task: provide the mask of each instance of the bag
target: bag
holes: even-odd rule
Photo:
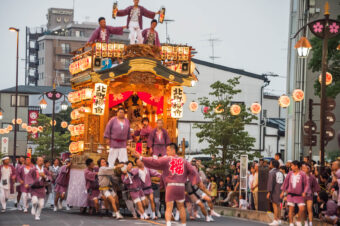
[[[3,179],[2,181],[2,185],[4,185],[4,186],[8,184],[8,183],[7,179]]]

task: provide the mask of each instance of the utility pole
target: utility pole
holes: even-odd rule
[[[217,56],[215,56],[215,44],[216,42],[220,42],[222,40],[215,38],[214,39],[210,33],[210,38],[207,40],[210,44],[212,51],[212,55],[208,57],[211,59],[212,59],[212,63],[215,63],[215,59],[221,58]]]
[[[165,22],[166,28],[166,43],[170,43],[170,38],[168,34],[168,23],[174,22],[176,20],[168,19],[164,19],[163,22]]]

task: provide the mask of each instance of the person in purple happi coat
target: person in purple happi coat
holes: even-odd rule
[[[151,218],[153,219],[157,219],[155,211],[156,210],[155,205],[155,203],[153,193],[151,177],[156,177],[160,178],[162,176],[161,175],[158,171],[145,167],[143,162],[141,160],[137,159],[135,161],[137,166],[139,170],[139,176],[142,182],[142,188],[143,192],[146,197],[145,208],[147,208],[149,204],[148,200],[149,201],[150,201],[152,212]]]
[[[56,177],[55,184],[55,192],[54,207],[54,211],[57,211],[58,207],[60,209],[62,209],[62,203],[64,199],[65,201],[66,195],[66,194],[69,182],[70,174],[71,163],[70,159],[66,159],[65,161],[65,165],[64,165],[60,168],[58,176]]]
[[[137,168],[133,168],[133,163],[130,161],[127,166],[121,168],[122,172],[121,178],[123,183],[126,185],[132,200],[135,204],[136,205],[140,215],[141,220],[142,219],[150,219],[144,211],[143,204],[143,202],[145,206],[145,199],[146,199],[142,189],[142,182],[139,176],[139,169]]]
[[[152,154],[154,158],[158,158],[160,156],[166,156],[167,151],[167,147],[170,143],[170,138],[167,132],[163,127],[164,124],[162,119],[158,119],[157,122],[157,128],[154,129],[150,134],[148,140],[147,145],[150,149],[150,151]]]
[[[49,171],[44,166],[44,160],[42,157],[38,157],[36,162],[36,166],[30,169],[29,173],[27,175],[27,182],[26,187],[30,187],[30,190],[32,198],[32,205],[31,214],[35,216],[35,220],[40,220],[41,211],[44,206],[44,201],[46,194],[45,183],[52,180],[52,177]]]
[[[166,210],[165,217],[167,226],[171,226],[171,219],[174,202],[176,202],[177,207],[180,213],[181,224],[186,225],[186,214],[184,206],[185,196],[185,182],[189,179],[192,183],[192,185],[196,185],[198,182],[196,178],[196,172],[194,168],[191,164],[181,157],[177,156],[178,148],[177,144],[172,143],[167,146],[167,156],[157,159],[150,157],[142,157],[138,152],[134,152],[135,157],[143,161],[144,165],[149,168],[158,170],[162,170],[162,176],[165,186],[165,192]]]
[[[151,22],[151,27],[143,30],[142,33],[143,39],[143,43],[146,44],[150,45],[154,45],[158,47],[161,47],[160,40],[159,42],[159,37],[158,33],[155,29],[157,25],[157,20],[153,19]]]
[[[10,157],[6,156],[2,158],[3,165],[0,165],[0,199],[2,207],[2,211],[0,212],[5,212],[6,210],[6,205],[10,194],[14,194],[14,185],[16,178],[16,171],[13,165],[10,164]]]
[[[25,161],[24,165],[19,168],[17,174],[17,179],[21,185],[20,186],[20,191],[22,192],[23,206],[23,212],[26,213],[28,212],[29,202],[30,198],[31,200],[31,195],[29,186],[28,186],[30,178],[31,177],[27,174],[30,172],[31,168],[34,168],[34,166],[31,161],[31,158],[29,157],[25,157]]]
[[[119,108],[117,112],[117,117],[111,118],[107,125],[105,129],[104,136],[106,143],[110,145],[109,154],[108,159],[109,167],[114,167],[117,157],[120,163],[128,163],[127,148],[127,141],[132,139],[130,129],[130,124],[129,120],[125,118],[125,111],[123,108]]]
[[[108,26],[106,25],[106,21],[104,17],[100,17],[98,20],[99,24],[99,27],[95,30],[93,32],[91,36],[88,41],[88,44],[90,44],[94,42],[101,42],[108,43],[110,38],[111,33],[112,34],[119,35],[123,35],[123,29],[126,28],[125,26],[121,27],[116,27]]]
[[[130,44],[136,44],[136,38],[137,40],[137,44],[142,44],[143,42],[143,38],[141,32],[143,28],[143,17],[148,17],[146,18],[154,19],[155,15],[160,13],[159,12],[152,12],[139,5],[139,0],[133,0],[134,4],[133,6],[130,6],[123,10],[118,10],[117,13],[117,17],[128,16],[127,18],[127,22],[126,26],[129,28],[130,32],[129,38],[130,40]]]
[[[309,183],[309,189],[306,195],[306,203],[307,207],[308,219],[310,223],[310,226],[313,224],[311,224],[313,221],[313,201],[314,195],[318,193],[321,190],[319,185],[314,175],[312,174],[311,173],[311,166],[306,162],[305,161],[302,165],[302,169],[305,173],[307,176]],[[305,225],[308,225],[307,219],[306,217]]]
[[[93,202],[95,209],[98,214],[99,210],[99,201],[100,195],[98,179],[98,174],[99,168],[95,166],[93,159],[90,159],[90,158],[85,161],[87,167],[84,171],[84,174],[86,183],[86,187],[88,196],[88,202],[90,207],[92,203]]]
[[[20,168],[24,165],[25,161],[25,156],[21,156],[20,155],[19,160],[15,167],[16,173],[17,174],[16,176],[16,180],[19,184],[20,183],[18,179],[18,172]],[[22,209],[21,204],[20,206],[20,202],[22,194],[21,189],[20,190],[21,186],[19,185],[16,186],[17,196],[17,203],[15,205],[20,212]]]
[[[134,135],[136,137],[140,136],[139,141],[143,142],[147,142],[149,136],[152,131],[152,128],[149,124],[149,119],[146,117],[142,119],[142,127],[139,129],[135,130]]]
[[[299,161],[296,160],[292,162],[291,169],[293,170],[289,172],[284,181],[282,188],[281,198],[283,198],[285,192],[288,193],[287,198],[287,204],[289,207],[289,220],[290,226],[294,225],[293,220],[295,205],[297,205],[299,209],[297,224],[299,226],[301,226],[305,218],[305,200],[309,187],[309,182],[307,176],[304,172],[300,170],[301,164]]]

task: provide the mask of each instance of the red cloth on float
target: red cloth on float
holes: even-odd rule
[[[140,99],[146,103],[157,107],[157,114],[159,114],[163,113],[163,106],[164,98],[163,96],[161,97],[152,96],[151,94],[144,92],[138,92],[137,94]]]
[[[124,92],[119,94],[109,94],[109,108],[111,108],[121,103],[122,103],[130,97],[133,93],[133,91],[126,91],[128,92]]]

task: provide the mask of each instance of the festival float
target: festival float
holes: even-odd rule
[[[70,81],[73,91],[68,95],[68,99],[72,106],[71,121],[67,127],[71,134],[71,142],[69,148],[72,160],[72,167],[70,177],[69,192],[77,194],[77,200],[68,200],[69,204],[75,206],[86,206],[84,199],[86,193],[79,184],[85,183],[84,179],[85,159],[92,158],[95,162],[101,157],[107,158],[107,152],[109,148],[104,142],[104,130],[109,120],[116,114],[119,107],[124,107],[126,118],[130,120],[131,134],[138,127],[144,117],[148,117],[151,127],[155,127],[157,119],[162,119],[172,142],[178,142],[177,120],[183,116],[183,108],[186,99],[182,88],[192,86],[198,81],[194,74],[195,66],[191,60],[193,48],[190,46],[165,44],[160,47],[142,44],[128,45],[121,43],[97,43],[74,50],[72,61],[69,67],[72,77]],[[146,143],[136,143],[132,141],[127,144],[129,158],[132,159],[131,151],[136,150],[148,156]],[[182,144],[182,155],[186,149]]]

